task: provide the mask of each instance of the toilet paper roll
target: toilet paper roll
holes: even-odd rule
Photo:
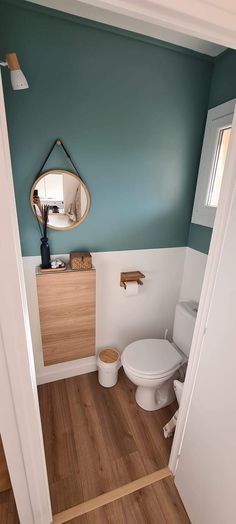
[[[133,296],[138,294],[139,290],[139,286],[137,282],[135,281],[136,282],[131,281],[133,282],[127,282],[126,285],[126,289],[124,291],[125,295],[128,296]]]

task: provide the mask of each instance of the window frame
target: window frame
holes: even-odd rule
[[[193,209],[191,222],[197,224],[209,227],[213,227],[217,207],[207,205],[207,197],[213,174],[218,145],[219,135],[221,130],[231,127],[232,123],[236,99],[233,99],[225,103],[217,106],[208,111],[202,149],[200,162],[196,189]]]

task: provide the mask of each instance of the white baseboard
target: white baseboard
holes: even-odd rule
[[[37,375],[37,383],[38,385],[47,383],[67,378],[96,371],[97,369],[96,356],[86,358],[75,361],[71,361],[67,363],[60,364],[44,367]]]

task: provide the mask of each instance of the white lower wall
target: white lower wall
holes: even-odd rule
[[[168,328],[171,336],[174,316],[175,306],[179,298],[184,266],[186,248],[177,248],[93,253],[93,263],[96,268],[97,278],[96,321],[96,344],[97,350],[104,347],[111,346],[123,350],[126,345],[135,339],[151,337],[163,337],[165,329]],[[40,262],[40,257],[23,257],[23,260],[27,294],[38,384],[96,370],[95,356],[45,367],[43,363],[35,272],[35,268]],[[120,285],[120,272],[131,270],[141,270],[145,275],[144,285],[140,287],[138,295],[127,297]],[[60,255],[65,260],[69,260],[67,255]]]
[[[207,255],[188,247],[187,246],[186,251],[185,260],[183,274],[182,284],[181,284],[179,300],[182,301],[194,300],[199,302],[202,286],[205,270],[207,259]]]
[[[199,301],[207,257],[208,256],[192,249],[184,248],[177,248],[93,253],[93,263],[96,268],[96,349],[98,350],[104,347],[115,347],[122,351],[127,344],[134,340],[142,338],[163,337],[167,327],[171,336],[174,317],[175,305],[180,300],[194,300]],[[34,352],[37,378],[39,384],[72,376],[96,370],[96,357],[90,357],[50,366],[44,366],[43,360],[36,283],[35,269],[40,263],[40,257],[24,257],[23,261]],[[144,285],[140,286],[138,295],[127,297],[120,285],[120,272],[131,270],[140,270],[145,274]],[[63,260],[68,261],[68,255],[60,255]]]

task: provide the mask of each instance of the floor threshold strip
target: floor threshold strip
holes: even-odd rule
[[[140,478],[122,486],[77,505],[54,515],[53,518],[53,524],[63,524],[77,517],[97,509],[112,502],[116,500],[132,493],[148,486],[156,482],[172,475],[168,467],[166,467],[144,476]]]

